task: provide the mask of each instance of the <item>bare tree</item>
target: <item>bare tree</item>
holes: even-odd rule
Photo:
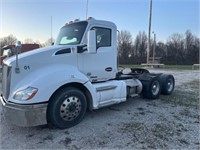
[[[118,54],[120,63],[127,63],[129,59],[131,59],[133,53],[132,46],[132,36],[130,32],[125,30],[121,30],[123,31],[119,32],[118,37]]]
[[[166,47],[167,48],[165,44],[163,42],[159,42],[156,44],[155,53],[156,55],[154,56],[159,57],[166,57],[166,49],[167,51]]]
[[[39,40],[36,40],[35,44],[39,44],[39,47],[44,47],[44,43],[43,45]]]
[[[47,46],[48,46],[52,45],[52,41],[54,44],[55,40],[56,39],[50,38],[44,43],[44,47]]]
[[[196,37],[195,37],[194,41],[193,50],[193,56],[190,58],[194,58],[191,60],[193,60],[192,64],[199,64],[200,62],[200,38]]]
[[[169,63],[170,64],[174,64],[178,65],[179,64],[183,64],[185,63],[184,56],[185,55],[184,52],[184,37],[183,35],[178,33],[173,33],[175,34],[171,34],[173,35],[169,37],[167,44],[167,60]]]
[[[130,32],[126,30],[123,30],[119,32],[118,37],[118,43],[121,44],[125,42],[128,43],[132,43],[132,36]]]
[[[147,36],[145,32],[144,31],[142,32],[140,31],[136,37],[135,41],[134,45],[135,43],[135,52],[136,56],[140,57],[144,57],[146,52],[147,46]]]
[[[199,52],[200,40],[192,34],[190,30],[186,30],[185,37],[183,34],[175,33],[170,36],[166,44],[162,42],[158,42],[156,46],[155,52],[157,57],[161,57],[161,63],[170,64],[178,64],[176,65],[190,64],[199,63]],[[136,37],[134,43],[134,59],[133,63],[140,64],[141,62],[145,62],[142,58],[146,55],[145,51],[146,47],[146,37],[145,32],[139,32],[139,33]]]
[[[36,43],[32,40],[34,39],[26,38],[24,41],[25,44],[33,44]]]
[[[155,57],[161,57],[161,60],[160,61],[165,64],[166,64],[167,60],[166,62],[167,58],[166,60],[167,52],[167,48],[166,44],[162,42],[158,42],[156,45],[155,52]]]
[[[194,37],[191,32],[190,30],[187,30],[185,34],[185,39],[184,46],[185,44],[185,49],[187,49],[187,50],[191,48],[194,43]]]
[[[8,35],[10,36],[7,36],[3,38],[0,39],[0,47],[2,47],[6,45],[14,45],[16,43],[17,39],[17,38],[12,35]]]
[[[186,63],[189,64],[199,63],[199,38],[195,37],[191,32],[192,31],[188,30],[185,33],[185,38],[184,43],[185,49],[184,49],[186,57]]]

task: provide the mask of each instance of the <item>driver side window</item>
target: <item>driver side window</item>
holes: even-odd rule
[[[108,28],[94,27],[91,29],[96,31],[96,37],[97,49],[100,47],[110,47],[111,45],[111,29]]]

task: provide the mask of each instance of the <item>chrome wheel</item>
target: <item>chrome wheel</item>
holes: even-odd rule
[[[167,83],[167,88],[168,92],[171,92],[172,91],[174,86],[174,82],[173,82],[172,78],[170,78]]]
[[[72,87],[64,87],[66,88],[62,88],[59,90],[53,95],[49,101],[49,103],[47,109],[47,121],[48,125],[54,127],[52,126],[57,127],[61,129],[68,128],[76,125],[81,122],[81,121],[84,117],[85,113],[87,109],[87,101],[85,96],[83,93],[83,92],[76,88]]]
[[[78,117],[81,111],[81,102],[79,98],[74,96],[70,96],[72,97],[67,97],[63,102],[61,105],[60,110],[60,115],[63,120],[68,121],[74,120],[74,119]]]
[[[158,94],[160,90],[160,86],[159,82],[155,80],[152,85],[152,93],[153,95],[157,95]]]

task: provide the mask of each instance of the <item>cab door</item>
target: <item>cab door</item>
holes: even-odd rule
[[[80,70],[86,75],[87,75],[91,82],[95,82],[104,81],[114,78],[115,78],[116,72],[115,68],[116,63],[115,61],[116,53],[114,48],[112,45],[112,29],[103,27],[93,27],[89,30],[95,30],[96,32],[96,53],[92,54],[87,52],[85,52],[79,55],[79,59],[82,59],[82,64],[80,64]]]

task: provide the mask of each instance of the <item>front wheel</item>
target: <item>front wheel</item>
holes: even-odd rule
[[[74,126],[80,122],[83,118],[87,108],[87,103],[85,95],[79,90],[75,88],[71,87],[66,87],[68,88],[64,88],[55,93],[50,100],[49,103],[47,110],[47,121],[50,126],[54,126],[62,129],[67,128]]]

